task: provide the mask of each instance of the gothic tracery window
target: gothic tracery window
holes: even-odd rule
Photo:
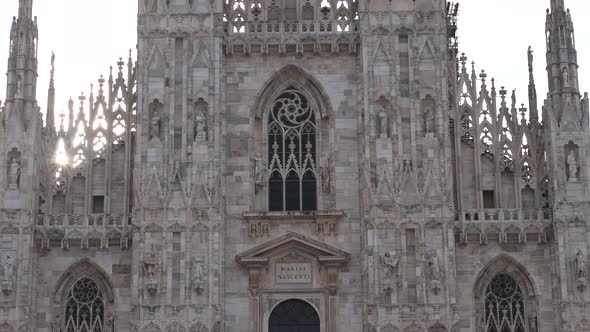
[[[82,278],[75,282],[71,289],[69,290],[65,304],[65,332],[101,332],[105,331],[104,324],[104,319],[105,303],[103,294],[97,283],[93,280],[89,278]]]
[[[485,299],[485,332],[525,332],[525,319],[524,296],[522,291],[518,284],[513,277],[505,273],[498,273],[491,281],[486,290]]]
[[[314,111],[311,105],[303,94],[292,88],[288,88],[275,101],[269,114],[268,125],[268,145],[269,177],[268,181],[269,211],[308,211],[317,209],[316,174],[316,137],[317,131]]]

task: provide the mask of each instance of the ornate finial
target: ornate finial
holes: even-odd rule
[[[532,73],[533,71],[533,49],[530,45],[529,48],[527,52],[528,59],[529,63],[529,73]]]
[[[125,64],[122,58],[123,57],[120,57],[118,62],[117,63],[120,73],[121,72],[124,65]]]
[[[99,86],[99,94],[102,94],[103,90],[103,86],[105,82],[105,80],[102,74],[101,74],[98,80]]]
[[[526,121],[526,116],[527,108],[525,108],[524,102],[519,109],[521,116],[521,122],[524,124]]]
[[[54,52],[52,52],[51,61],[50,79],[50,89],[53,89],[54,87],[54,83],[55,65],[55,56]]]
[[[60,118],[60,131],[61,133],[65,132],[64,126],[65,118],[65,112],[62,111],[59,116]]]
[[[466,55],[464,54],[466,53],[462,53],[460,59],[462,66],[465,67],[467,59]]]
[[[505,99],[507,92],[508,91],[506,91],[504,86],[502,86],[499,92],[502,99]]]

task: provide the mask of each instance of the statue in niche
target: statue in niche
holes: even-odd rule
[[[197,293],[201,293],[203,289],[203,284],[205,277],[205,258],[201,256],[197,257],[196,257],[193,263],[193,286],[197,292]]]
[[[255,159],[254,157],[255,179],[255,183],[256,191],[258,191],[263,185],[265,181],[266,169],[266,164],[262,157],[261,157],[260,153],[257,153]]]
[[[1,264],[2,272],[0,280],[0,284],[2,291],[5,295],[10,295],[13,290],[13,279],[14,265],[14,261],[10,254],[4,254],[2,258]]]
[[[382,260],[384,265],[393,271],[397,269],[399,261],[399,257],[396,252],[397,251],[387,251],[383,256]]]
[[[18,182],[20,174],[20,164],[17,162],[15,158],[12,158],[10,164],[9,163],[8,175],[9,189],[17,189],[18,187]]]
[[[428,263],[429,270],[430,274],[431,288],[436,295],[439,292],[441,288],[441,282],[443,278],[443,275],[441,270],[440,269],[439,261],[438,257],[436,253],[434,253],[430,259]]]
[[[150,138],[153,140],[159,140],[160,138],[160,128],[161,118],[157,115],[159,114],[154,114],[151,119],[150,122]]]
[[[150,117],[149,122],[149,136],[151,140],[160,140],[161,136],[161,125],[162,121],[161,116],[161,111],[163,106],[158,99],[154,99],[154,100],[149,106],[149,113],[148,113]]]
[[[320,172],[320,176],[322,181],[322,188],[324,192],[329,193],[331,184],[330,181],[330,161],[326,152],[324,152],[320,158],[319,163]]]
[[[529,316],[529,323],[530,331],[533,332],[537,332],[537,316],[536,312],[532,312]]]
[[[569,73],[567,68],[565,66],[562,71],[562,81],[564,86],[569,86]]]
[[[13,259],[10,254],[5,254],[2,261],[2,272],[3,270],[2,277],[2,281],[12,281],[14,269],[14,263]]]
[[[425,111],[425,132],[428,133],[433,133],[434,131],[434,124],[435,120],[434,115],[430,107],[427,107]]]
[[[583,289],[586,287],[587,269],[587,264],[585,256],[580,249],[578,251],[575,258],[576,277],[577,283],[578,288]]]
[[[143,262],[146,280],[145,282],[148,293],[152,296],[156,294],[157,290],[156,269],[157,261],[155,253],[148,253],[145,258]]]
[[[200,139],[206,139],[206,127],[205,122],[206,120],[204,115],[201,110],[197,110],[195,117],[195,137],[197,140]]]
[[[22,77],[19,75],[17,79],[16,86],[16,94],[21,94],[22,92]]]
[[[577,175],[576,177],[578,165],[575,154],[573,150],[570,150],[567,157],[567,162],[569,174],[569,182],[573,182],[577,181]]]
[[[380,133],[379,133],[381,138],[387,138],[387,115],[383,106],[381,106],[381,109],[378,115],[380,119]]]
[[[206,118],[207,110],[207,103],[200,97],[197,102],[194,106],[194,124],[195,140],[207,140],[207,116]]]

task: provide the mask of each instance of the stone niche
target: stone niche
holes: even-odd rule
[[[250,331],[267,332],[269,318],[274,308],[283,301],[294,299],[302,300],[314,307],[320,318],[321,332],[336,331],[336,299],[338,295],[338,276],[340,269],[350,261],[350,254],[321,242],[306,237],[296,233],[290,233],[253,248],[236,256],[237,263],[249,272],[250,310]]]

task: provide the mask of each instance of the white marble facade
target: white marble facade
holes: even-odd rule
[[[7,92],[0,123],[0,281],[0,331],[54,331],[279,332],[286,316],[311,324],[298,331],[345,332],[590,331],[590,292],[588,288],[590,191],[589,95],[580,93],[572,16],[562,0],[551,0],[546,22],[547,56],[534,58],[530,48],[528,108],[516,102],[520,99],[477,68],[457,48],[457,7],[442,0],[218,0],[138,0],[138,57],[119,61],[108,77],[100,78],[93,93],[71,101],[65,115],[55,113],[53,67],[47,105],[41,110],[37,102],[37,20],[32,17],[33,0],[20,0],[19,14],[11,29]],[[550,93],[544,102],[537,98],[532,65],[547,65]]]

